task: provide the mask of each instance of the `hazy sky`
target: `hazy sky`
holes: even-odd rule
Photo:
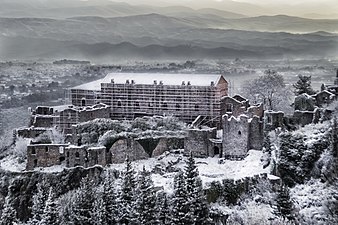
[[[283,14],[299,16],[309,15],[314,14],[327,15],[333,17],[338,17],[338,0],[231,0],[163,0],[111,0],[117,2],[126,2],[134,4],[149,4],[159,6],[179,5],[186,6],[194,8],[214,8],[231,11],[239,13],[252,15],[273,14]],[[88,0],[91,1],[96,1],[94,0]]]

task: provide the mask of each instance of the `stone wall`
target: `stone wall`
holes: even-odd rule
[[[258,116],[254,116],[249,123],[249,134],[248,149],[262,150],[263,145],[264,134],[263,123]]]
[[[189,129],[186,137],[184,141],[184,155],[188,155],[192,152],[194,157],[208,157],[209,155],[210,142],[209,139],[215,139],[216,137],[216,132],[217,132],[216,128],[210,128],[208,129]]]
[[[299,126],[304,126],[313,122],[314,116],[315,115],[314,111],[295,111],[293,115],[293,117],[297,124],[301,125]]]
[[[30,138],[32,139],[37,137],[45,132],[49,130],[51,130],[52,129],[40,128],[31,127],[27,128],[19,129],[17,130],[17,134],[19,137],[26,138]]]
[[[37,144],[33,145],[28,145],[27,148],[27,163],[26,168],[27,170],[31,170],[35,168],[36,167],[47,167],[55,165],[60,165],[64,159],[64,150],[67,145],[61,144]]]
[[[53,118],[52,116],[36,115],[32,120],[32,126],[36,127],[40,127],[49,128],[53,126]]]
[[[223,156],[226,158],[241,158],[245,157],[248,151],[249,133],[249,119],[246,115],[242,115],[237,118],[230,116],[224,114],[223,119]]]
[[[100,147],[74,146],[70,146],[67,144],[36,144],[32,145],[28,145],[27,150],[27,162],[26,169],[31,170],[37,167],[48,167],[56,165],[60,165],[64,162],[66,167],[73,167],[77,166],[90,167],[96,165],[100,165],[104,166],[107,164],[106,155],[106,148],[102,146]]]
[[[65,148],[66,164],[67,167],[73,167],[78,166],[89,167],[93,166],[98,165],[104,166],[107,165],[106,152],[106,148],[102,146],[100,147],[74,146],[70,146]]]
[[[269,111],[271,110],[264,112],[264,130],[266,131],[270,131],[280,127],[281,128],[285,127],[284,126],[284,113],[282,112]]]
[[[131,138],[124,138],[126,139],[121,139],[115,142],[110,149],[111,157],[111,162],[114,163],[121,163],[125,162],[126,157],[128,156],[130,161],[140,160],[142,159],[146,159],[150,157],[150,155],[146,153],[144,149],[140,143]]]

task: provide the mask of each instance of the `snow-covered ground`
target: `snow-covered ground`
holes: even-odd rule
[[[204,186],[209,186],[207,185],[214,181],[221,181],[224,179],[233,179],[238,180],[247,177],[252,177],[252,176],[270,172],[270,167],[263,169],[263,166],[260,160],[263,152],[255,150],[250,150],[247,157],[243,160],[238,161],[224,160],[222,164],[219,164],[220,158],[197,158],[195,159],[198,170]],[[149,171],[153,170],[156,167],[164,168],[168,166],[170,162],[180,161],[172,167],[177,168],[184,169],[186,157],[180,155],[170,154],[166,156],[160,156],[156,158],[152,158],[145,160],[136,161],[132,163],[133,166],[136,171],[141,171],[145,167]],[[172,172],[173,173],[165,173],[162,175],[155,172],[152,176],[155,186],[161,187],[162,186],[166,192],[171,192],[173,189],[173,179],[176,173]],[[120,170],[124,170],[125,166],[124,164],[112,164],[109,168]]]
[[[260,160],[263,152],[255,150],[250,150],[247,157],[243,160],[239,161],[223,160],[222,164],[219,164],[220,158],[197,158],[195,159],[198,170],[204,186],[209,186],[207,185],[214,181],[221,181],[224,179],[233,179],[237,180],[243,178],[265,173],[269,173],[270,169],[269,167],[263,169],[263,166]],[[184,169],[186,158],[181,154],[175,154],[171,153],[154,158],[132,162],[133,167],[136,171],[141,171],[144,167],[149,171],[153,171],[155,167],[163,171],[163,173],[158,173],[154,172],[152,176],[155,186],[161,187],[162,186],[165,191],[170,192],[173,190],[173,179],[176,173],[172,172],[165,172],[165,168],[174,163],[172,167],[175,172],[177,169]],[[25,170],[25,163],[19,164],[17,159],[12,156],[8,156],[0,162],[0,168],[7,171],[20,172]],[[66,169],[64,166],[52,166],[54,167],[40,168],[36,168],[35,171],[39,171],[47,173],[56,173]],[[121,171],[125,170],[125,164],[113,164],[106,167],[109,169],[113,169]]]

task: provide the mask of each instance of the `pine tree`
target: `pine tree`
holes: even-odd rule
[[[312,88],[311,85],[311,76],[306,76],[300,75],[298,76],[299,80],[292,86],[295,88],[295,94],[298,95],[305,93],[309,95],[312,95],[316,93]]]
[[[198,225],[209,224],[209,211],[208,206],[203,190],[202,183],[199,177],[197,166],[195,165],[195,161],[191,153],[187,161],[187,165],[185,169],[185,173],[186,187],[188,203],[189,213],[186,218],[189,220],[189,224],[194,224]]]
[[[165,192],[164,192],[160,194],[159,193],[157,201],[158,215],[158,220],[160,225],[169,225],[170,223],[170,213],[168,201],[168,198]]]
[[[55,196],[54,192],[52,188],[50,188],[49,191],[47,199],[45,203],[44,212],[43,211],[41,222],[40,221],[39,225],[53,225],[58,223],[58,216],[56,204]]]
[[[158,221],[156,217],[156,192],[155,192],[153,183],[151,179],[150,173],[146,171],[144,167],[143,166],[143,170],[141,173],[139,177],[138,184],[136,199],[136,204],[137,222],[141,224],[148,225],[154,225],[158,223]]]
[[[119,223],[129,225],[133,223],[133,220],[135,212],[134,210],[135,206],[134,203],[136,183],[135,178],[135,172],[132,167],[128,157],[126,159],[126,170],[123,177],[121,190],[118,201],[118,206],[119,210],[118,213]]]
[[[110,224],[116,224],[118,215],[117,196],[112,174],[108,171],[107,170],[107,174],[106,174],[103,186],[104,192],[104,204],[106,208],[107,219],[107,223]]]
[[[86,177],[82,179],[80,187],[76,192],[74,201],[73,206],[73,221],[77,224],[88,225],[92,224],[91,211],[93,207],[94,197],[94,192],[93,190],[94,182],[87,177]]]
[[[107,214],[105,202],[103,198],[104,194],[104,193],[97,192],[95,196],[95,199],[93,205],[93,209],[91,214],[92,218],[92,224],[95,225],[106,225],[110,224],[107,222]],[[111,224],[113,224],[113,223],[109,223]]]
[[[293,212],[293,204],[291,200],[289,190],[287,186],[284,185],[283,184],[278,192],[276,201],[277,205],[277,210],[278,210],[277,214],[281,215],[284,218],[288,218],[286,219],[292,220],[294,219]]]
[[[182,171],[181,171],[175,176],[174,181],[174,194],[172,200],[171,221],[171,225],[185,225],[190,224],[189,215],[189,201],[185,185],[184,179],[184,175]]]
[[[0,225],[13,225],[17,223],[18,222],[15,208],[13,206],[11,201],[10,200],[11,198],[9,194],[5,199],[5,202],[3,206],[0,222]]]
[[[45,204],[46,201],[48,197],[48,191],[47,193],[48,188],[48,184],[44,179],[42,182],[37,184],[37,191],[35,195],[33,195],[32,202],[33,200],[32,211],[32,218],[28,221],[30,225],[38,224],[42,220],[42,216],[44,212]]]

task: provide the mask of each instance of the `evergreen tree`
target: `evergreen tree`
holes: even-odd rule
[[[11,201],[9,200],[11,199],[9,195],[5,198],[5,202],[3,206],[0,222],[0,225],[13,225],[17,223],[18,222],[15,208],[13,206]]]
[[[181,171],[175,176],[174,181],[174,194],[172,200],[171,222],[171,225],[185,225],[190,224],[189,211],[189,201],[185,185],[184,179],[184,175],[182,171]]]
[[[187,165],[185,169],[185,173],[186,187],[188,203],[189,213],[186,218],[189,220],[189,224],[194,224],[198,225],[209,224],[209,211],[207,202],[204,194],[201,180],[199,176],[198,170],[195,164],[195,161],[191,153],[187,161]]]
[[[107,223],[110,224],[116,224],[118,215],[117,212],[118,208],[117,203],[117,196],[116,192],[113,177],[112,175],[108,170],[106,175],[103,186],[104,192],[104,204],[106,208],[107,219]]]
[[[159,224],[162,225],[169,225],[170,223],[170,212],[169,207],[168,200],[167,196],[165,192],[164,192],[160,194],[159,193],[157,201],[158,215]]]
[[[97,192],[95,196],[95,201],[94,199],[92,214],[91,212],[92,218],[92,224],[95,225],[107,225],[109,224],[107,218],[107,210],[106,212],[107,207],[106,207],[104,199],[103,200],[104,193]],[[109,223],[112,224],[114,223]]]
[[[82,179],[80,187],[76,192],[74,201],[73,206],[73,220],[75,224],[88,225],[92,224],[91,211],[93,207],[94,197],[94,192],[93,190],[94,182],[87,177],[86,177]]]
[[[44,212],[45,207],[45,203],[48,197],[48,191],[47,191],[49,186],[47,182],[44,179],[42,182],[37,184],[37,191],[35,195],[33,195],[32,202],[33,200],[32,211],[32,218],[28,221],[30,225],[38,224],[42,220],[42,216]]]
[[[148,225],[153,225],[158,224],[158,221],[156,217],[156,192],[155,192],[153,183],[151,179],[150,173],[146,171],[144,167],[139,177],[138,184],[136,199],[136,204],[137,222],[141,224]]]
[[[281,215],[284,218],[286,218],[290,220],[294,220],[293,211],[293,204],[291,200],[289,190],[287,186],[284,185],[283,184],[278,192],[276,201],[277,205],[277,210],[278,210],[277,214]]]
[[[136,183],[135,178],[135,172],[132,167],[128,157],[126,159],[126,169],[123,177],[121,189],[119,196],[118,203],[118,210],[119,208],[118,215],[119,223],[123,224],[128,225],[132,224],[135,212],[134,210],[135,206],[134,203]]]
[[[43,211],[41,222],[40,221],[39,225],[53,225],[58,223],[58,216],[56,204],[55,196],[54,192],[52,188],[50,188],[49,191],[47,199],[45,203],[44,212]]]
[[[295,88],[295,94],[298,95],[305,93],[309,95],[312,95],[316,93],[312,88],[311,85],[311,76],[300,75],[298,76],[299,80],[292,86]]]

